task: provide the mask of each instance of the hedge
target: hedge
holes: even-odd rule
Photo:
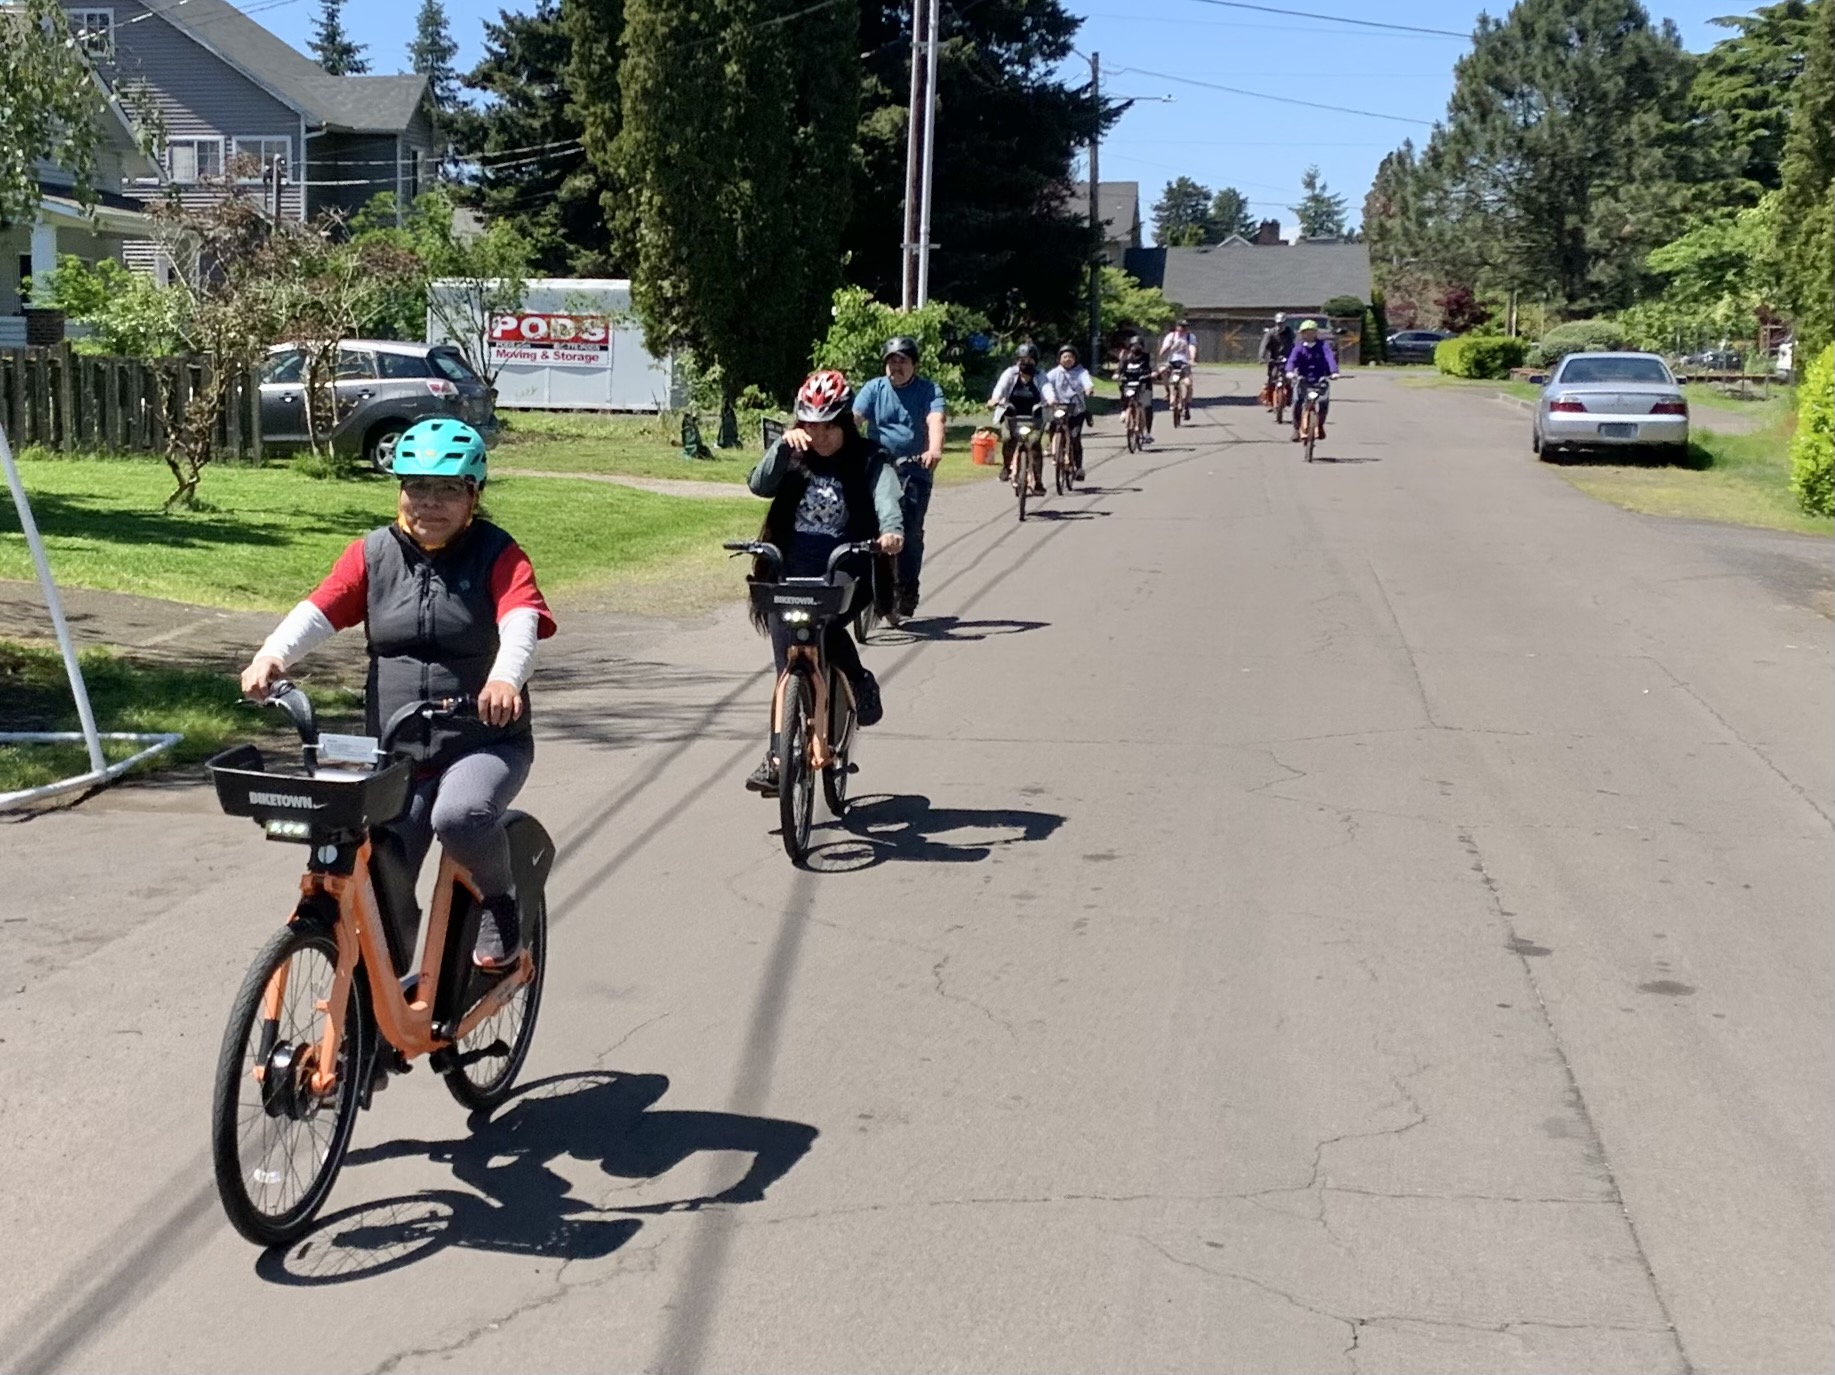
[[[1799,393],[1800,401],[1796,433],[1791,445],[1791,486],[1801,508],[1807,513],[1826,517],[1835,514],[1835,346],[1826,346],[1807,370]]]
[[[1531,351],[1527,360],[1532,367],[1552,366],[1570,353],[1593,351],[1615,351],[1630,347],[1631,342],[1624,328],[1616,321],[1601,319],[1568,322],[1551,329]]]
[[[1439,372],[1452,376],[1465,378],[1500,379],[1507,377],[1511,369],[1522,365],[1528,346],[1525,340],[1503,336],[1467,335],[1441,341],[1435,348],[1434,361]]]

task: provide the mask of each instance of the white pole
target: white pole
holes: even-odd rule
[[[935,128],[938,99],[937,85],[940,41],[940,2],[932,0],[929,6],[929,24],[926,55],[927,65],[925,125],[923,155],[917,297],[917,304],[920,309],[928,303]]]
[[[922,105],[924,72],[922,44],[927,25],[925,0],[912,0],[912,54],[910,92],[908,112],[908,140],[905,196],[904,200],[900,259],[901,267],[901,310],[908,311],[913,307],[916,290],[916,266],[921,178],[919,170],[923,121]]]
[[[91,706],[42,542],[4,429],[0,427],[0,463],[4,468],[24,536],[33,558],[69,679],[92,769],[98,773],[105,772],[107,765]]]

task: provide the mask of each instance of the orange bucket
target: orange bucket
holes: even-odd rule
[[[971,439],[970,445],[972,461],[979,465],[991,466],[998,462],[999,437],[997,431],[983,429],[975,432]]]

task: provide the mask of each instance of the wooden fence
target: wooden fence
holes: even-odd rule
[[[0,422],[15,450],[33,444],[61,451],[162,452],[194,392],[211,384],[210,364],[199,358],[178,358],[151,360],[77,354],[68,343],[52,348],[0,349]],[[234,379],[224,414],[219,418],[212,444],[215,457],[259,462],[262,457],[258,380],[253,372]]]

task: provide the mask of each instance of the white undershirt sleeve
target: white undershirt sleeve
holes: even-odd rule
[[[520,691],[526,684],[531,671],[538,638],[539,618],[537,611],[531,607],[517,607],[505,613],[498,623],[500,644],[499,651],[487,676],[487,680],[507,682]]]
[[[270,635],[258,651],[257,657],[275,657],[285,666],[290,667],[311,650],[335,635],[336,629],[320,609],[307,599],[296,605]]]

